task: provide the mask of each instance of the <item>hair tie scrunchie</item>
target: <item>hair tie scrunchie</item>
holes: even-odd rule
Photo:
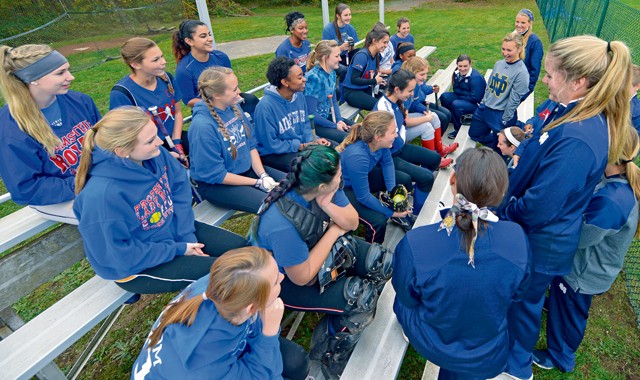
[[[611,47],[611,42],[609,41],[607,41],[607,52],[612,52]]]
[[[205,291],[204,293],[203,291],[202,296],[203,301],[209,300],[208,299],[208,298]]]
[[[478,233],[478,219],[479,219],[489,222],[496,222],[500,219],[486,207],[479,208],[476,204],[467,200],[462,194],[458,193],[454,197],[456,201],[440,224],[438,231],[445,229],[449,237],[455,225],[456,214],[465,213],[471,214],[473,230],[473,237],[469,249],[469,257],[468,264],[475,268],[474,261],[474,246]]]

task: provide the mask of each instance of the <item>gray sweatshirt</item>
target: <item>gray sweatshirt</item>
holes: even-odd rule
[[[488,81],[482,102],[485,106],[494,110],[500,110],[504,111],[502,118],[503,123],[509,121],[513,116],[520,103],[522,96],[528,92],[529,79],[529,75],[526,67],[522,59],[510,64],[503,59],[495,63],[491,76]]]

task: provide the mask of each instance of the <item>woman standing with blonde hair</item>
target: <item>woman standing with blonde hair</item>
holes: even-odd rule
[[[515,125],[517,121],[517,109],[523,96],[527,91],[527,86],[529,82],[529,76],[526,67],[520,58],[520,54],[523,48],[523,39],[518,33],[509,33],[502,39],[502,54],[504,58],[496,62],[489,80],[481,103],[474,113],[469,129],[469,136],[474,140],[497,151],[498,132],[507,127]]]
[[[518,12],[515,21],[515,32],[519,34],[523,37],[523,49],[520,54],[520,59],[522,59],[529,73],[529,79],[528,92],[521,97],[523,101],[529,94],[533,92],[541,71],[542,58],[544,54],[543,45],[540,39],[536,34],[532,32],[534,17],[533,13],[528,9],[523,9]]]
[[[625,132],[630,122],[630,104],[628,100],[628,91],[631,81],[631,57],[628,47],[620,41],[607,42],[593,36],[577,36],[557,41],[552,45],[544,63],[546,74],[542,81],[549,87],[549,98],[562,106],[554,120],[542,130],[540,138],[531,140],[525,146],[518,165],[511,175],[507,200],[501,211],[503,218],[519,223],[527,234],[532,250],[532,268],[531,283],[522,300],[511,307],[509,320],[510,354],[507,370],[509,374],[519,378],[531,378],[532,354],[539,335],[543,303],[546,290],[554,277],[569,273],[579,242],[584,212],[603,173],[608,162],[614,163],[619,160],[626,136]]]
[[[304,92],[309,115],[314,115],[316,133],[320,136],[340,143],[346,136],[350,126],[342,119],[336,94],[336,74],[340,61],[340,48],[337,42],[333,40],[324,40],[319,42],[309,56],[307,64],[306,83]]]
[[[83,142],[83,154],[76,178],[77,199],[74,206],[87,257],[95,272],[104,279],[113,280],[122,288],[133,293],[159,293],[179,290],[206,274],[217,256],[230,249],[246,245],[246,239],[225,230],[194,221],[190,183],[185,169],[164,149],[160,149],[162,142],[158,137],[154,123],[145,112],[136,107],[121,107],[107,113],[103,119],[88,131]]]
[[[302,347],[279,336],[280,324],[284,310],[283,302],[279,297],[281,283],[284,277],[278,270],[277,264],[268,251],[255,247],[245,247],[226,252],[214,263],[208,276],[204,276],[176,297],[164,310],[156,322],[132,370],[132,379],[155,378],[211,379],[214,373],[216,379],[279,379],[283,377],[291,379],[305,379],[309,364],[306,353]]]
[[[44,218],[71,224],[78,224],[71,208],[75,197],[74,180],[80,159],[82,138],[85,134],[100,118],[100,114],[93,100],[88,95],[68,90],[74,78],[69,69],[69,64],[64,56],[47,45],[25,45],[15,48],[0,46],[0,91],[7,103],[0,111],[0,139],[4,142],[0,152],[0,174],[15,203],[22,205],[28,205]]]

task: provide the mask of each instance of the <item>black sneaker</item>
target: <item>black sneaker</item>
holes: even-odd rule
[[[550,354],[548,350],[534,350],[532,357],[533,357],[533,363],[540,368],[547,370],[550,370],[556,368],[553,362]]]
[[[449,139],[454,140],[456,137],[458,133],[458,131],[453,130],[455,131],[450,132],[447,136]]]

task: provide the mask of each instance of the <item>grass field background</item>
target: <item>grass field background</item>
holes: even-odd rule
[[[533,28],[548,49],[548,38],[534,1],[493,0],[457,1],[429,0],[417,9],[385,12],[385,21],[395,32],[395,22],[400,15],[411,18],[411,32],[415,37],[417,47],[428,45],[437,46],[437,50],[429,59],[433,72],[446,66],[462,52],[472,56],[474,67],[483,72],[501,58],[500,43],[503,36],[513,30],[513,20],[518,10],[525,7],[533,10],[537,18]],[[536,379],[640,379],[640,337],[635,318],[629,302],[623,273],[610,292],[595,298],[585,340],[578,353],[578,364],[574,374],[565,374],[555,371],[534,371]],[[85,379],[124,379],[129,377],[130,369],[154,320],[173,294],[156,296],[143,296],[139,302],[126,308],[113,329],[94,355],[81,377]],[[225,42],[281,34],[284,28],[283,15],[295,8],[288,7],[259,6],[250,8],[255,15],[247,17],[216,18],[212,20],[216,42]],[[17,312],[27,321],[95,274],[84,260],[15,305]],[[109,92],[114,83],[129,72],[121,60],[112,60],[88,70],[76,72],[72,89],[89,94],[96,102],[101,112],[105,113],[108,109]],[[235,60],[232,63],[244,91],[266,82],[265,71],[272,54]],[[378,1],[352,3],[353,23],[362,39],[378,17]],[[303,5],[294,7],[305,14],[310,29],[309,38],[313,43],[320,39],[322,24],[321,12],[318,6]],[[399,378],[404,379],[420,379],[425,362],[416,352],[409,348]],[[56,360],[63,370],[68,370],[88,338],[86,337]],[[296,336],[296,341],[308,347],[311,330],[318,318],[314,315],[308,315]],[[167,58],[167,71],[176,72],[171,54],[169,34],[151,36],[159,45]],[[246,217],[226,222],[225,227],[241,233],[245,233],[251,218]],[[72,67],[95,59],[92,53],[82,53],[69,56]],[[539,81],[535,94],[536,104],[540,104],[549,95],[546,87]],[[19,207],[9,202],[0,206],[0,215],[6,215]],[[119,48],[106,50],[107,55],[118,56]],[[119,33],[101,38],[108,39],[123,38]],[[625,0],[629,5],[638,6],[639,0]],[[544,335],[539,345],[544,347]],[[2,186],[0,194],[7,192]]]

